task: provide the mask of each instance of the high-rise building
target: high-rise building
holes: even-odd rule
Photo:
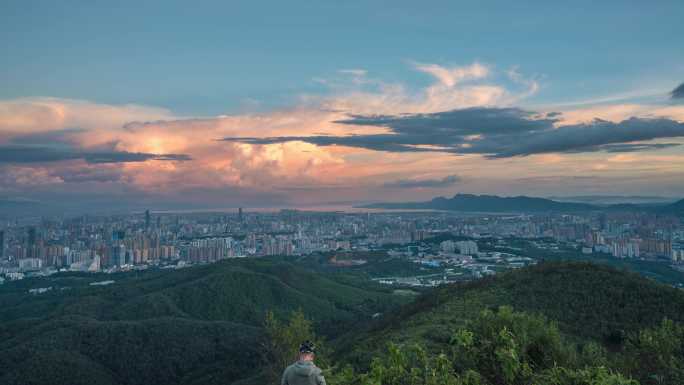
[[[116,241],[121,241],[125,239],[126,234],[125,230],[117,230],[113,232],[113,240]]]
[[[613,242],[613,256],[619,258],[638,258],[640,255],[639,240],[634,240],[620,239]]]
[[[4,251],[5,239],[5,235],[4,231],[0,230],[0,259],[3,259],[4,257]]]
[[[113,260],[113,264],[120,267],[121,266],[125,264],[126,264],[126,250],[125,245],[121,244],[117,246],[116,245],[112,252]]]
[[[28,235],[27,242],[29,247],[37,245],[36,244],[37,237],[36,234],[36,228],[34,227],[30,227],[28,230]]]
[[[148,211],[147,209],[145,212],[145,228],[149,230],[151,218],[149,209]]]
[[[243,210],[241,206],[238,210],[238,219],[239,221],[243,221]]]

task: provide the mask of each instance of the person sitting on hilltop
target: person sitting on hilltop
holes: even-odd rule
[[[305,341],[300,345],[299,352],[298,361],[287,367],[282,375],[281,385],[326,385],[326,382],[321,370],[314,364],[315,350],[315,346],[313,342],[309,341]]]

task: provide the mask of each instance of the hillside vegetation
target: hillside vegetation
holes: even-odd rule
[[[313,319],[319,333],[333,337],[351,324],[389,307],[402,298],[377,290],[361,289],[291,264],[263,259],[227,262],[175,271],[156,271],[96,276],[79,274],[28,280],[5,285],[0,292],[0,384],[143,384],[228,383],[254,375],[263,364],[264,318],[268,310],[282,318],[299,309]],[[46,294],[28,295],[27,288],[52,287]],[[88,285],[99,279],[116,279],[115,283],[104,286]]]
[[[424,292],[410,303],[399,305],[413,297],[401,296],[368,281],[363,271],[324,269],[317,270],[276,259],[233,261],[175,271],[153,271],[101,276],[70,274],[6,284],[0,291],[0,384],[222,384],[249,385],[277,383],[278,373],[291,358],[299,339],[318,339],[322,347],[318,359],[332,385],[527,384],[681,384],[684,377],[684,295],[682,291],[609,266],[575,262],[549,262],[471,282],[445,286]],[[53,289],[43,295],[29,295],[26,289],[52,285]],[[114,278],[117,282],[106,286],[89,286],[94,281]]]
[[[642,349],[647,345],[654,356],[670,357],[679,363],[684,357],[684,292],[642,277],[638,274],[617,270],[608,266],[577,262],[549,262],[475,281],[440,287],[419,297],[416,301],[387,315],[362,332],[353,332],[338,345],[337,360],[378,381],[373,383],[394,384],[391,380],[379,381],[380,372],[389,373],[388,362],[403,362],[403,370],[409,370],[422,353],[437,359],[441,353],[449,363],[420,361],[422,365],[448,365],[451,369],[443,373],[462,374],[453,378],[454,383],[468,383],[464,376],[467,370],[478,372],[482,384],[549,383],[569,384],[585,383],[567,379],[574,376],[593,381],[605,374],[620,373],[625,381],[630,377],[640,379],[643,384],[676,382],[654,382],[644,365]],[[480,350],[503,342],[498,332],[510,335],[519,368],[529,365],[532,371],[515,380],[493,379],[492,363],[471,362],[471,357],[480,355],[483,360],[495,360],[494,351],[485,354]],[[459,345],[464,333],[486,339],[478,349],[475,345],[466,348]],[[532,355],[544,361],[545,365],[527,360],[528,349],[542,349],[533,345],[536,334],[545,348]],[[679,375],[675,365],[661,362],[659,368],[671,377]],[[564,374],[548,372],[556,366],[571,371]],[[550,381],[553,376],[568,377],[560,382]],[[413,384],[409,381],[395,384]],[[362,378],[350,377],[362,382]],[[673,346],[664,346],[666,341]]]

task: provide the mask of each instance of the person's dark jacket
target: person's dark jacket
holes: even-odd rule
[[[281,381],[281,385],[326,385],[321,369],[316,366],[312,361],[301,361],[301,360],[287,367],[284,372]]]

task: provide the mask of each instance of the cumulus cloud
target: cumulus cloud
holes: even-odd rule
[[[25,135],[35,132],[43,132],[75,128],[90,130],[105,133],[110,130],[117,131],[124,124],[131,121],[144,121],[176,118],[171,112],[162,108],[136,105],[132,104],[120,105],[112,105],[100,104],[82,100],[43,97],[41,98],[23,98],[12,100],[0,101],[0,143],[9,137]]]
[[[678,146],[684,110],[675,103],[659,106],[593,106],[580,111],[535,112],[513,106],[539,89],[538,83],[515,69],[497,73],[495,67],[477,63],[458,67],[415,62],[412,67],[430,76],[431,83],[419,88],[375,79],[363,69],[350,69],[334,72],[325,84],[327,94],[301,95],[297,105],[276,110],[198,118],[178,116],[162,108],[133,105],[106,105],[78,100],[47,98],[27,98],[0,102],[0,190],[25,185],[24,193],[32,191],[39,185],[52,192],[56,188],[79,190],[85,185],[108,191],[118,185],[123,193],[174,194],[190,191],[204,191],[201,200],[222,199],[223,191],[238,190],[246,197],[268,197],[276,190],[280,202],[290,199],[311,203],[324,196],[326,200],[366,199],[388,187],[395,187],[393,193],[410,199],[425,190],[459,183],[455,173],[471,181],[474,175],[496,178],[507,177],[512,166],[521,174],[579,172],[601,166],[605,170],[633,169],[633,163],[597,162],[589,156],[562,156],[554,153],[583,153],[608,152],[640,159],[645,155],[634,152],[662,150]],[[650,160],[660,170],[676,167],[669,161]],[[482,157],[506,159],[482,163]],[[523,156],[547,153],[522,160]]]
[[[416,188],[441,188],[450,187],[456,184],[461,181],[460,177],[456,175],[450,175],[443,178],[435,179],[401,179],[391,182],[387,182],[383,184],[384,187],[395,188],[405,188],[409,189]]]

